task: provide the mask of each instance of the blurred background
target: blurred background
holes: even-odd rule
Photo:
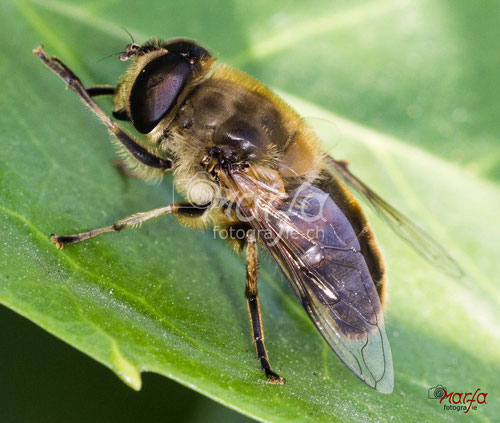
[[[435,0],[276,1],[214,0],[153,1],[141,4],[131,0],[68,1],[48,0],[3,0],[0,6],[0,33],[3,45],[0,60],[0,74],[9,86],[8,92],[0,90],[0,104],[5,113],[0,119],[5,132],[1,147],[22,144],[17,118],[32,106],[29,92],[12,102],[25,82],[49,72],[30,56],[30,50],[40,43],[75,66],[83,80],[112,84],[124,70],[117,58],[99,59],[121,50],[130,40],[122,28],[127,29],[139,44],[152,36],[164,38],[183,36],[194,38],[213,50],[220,60],[248,72],[281,93],[315,106],[433,157],[463,171],[475,184],[462,186],[466,195],[478,186],[486,189],[467,198],[462,192],[440,195],[430,176],[410,173],[421,186],[417,195],[430,195],[429,214],[445,210],[436,220],[447,226],[453,248],[460,250],[486,274],[495,274],[495,245],[488,227],[471,226],[470,221],[493,222],[498,199],[488,193],[497,192],[500,179],[500,44],[500,9],[497,1]],[[104,422],[115,421],[242,422],[250,420],[160,375],[144,373],[142,391],[136,392],[123,384],[111,371],[6,308],[0,306],[0,422]],[[393,350],[406,358],[418,353],[423,363],[432,353],[446,358],[457,341],[460,353],[435,381],[436,368],[429,367],[427,374],[411,358],[399,361],[401,374],[410,375],[408,384],[423,391],[428,381],[446,384],[445,377],[452,377],[454,365],[470,375],[477,373],[473,359],[475,344],[492,352],[497,342],[489,343],[488,324],[474,335],[485,337],[457,340],[452,330],[461,330],[452,304],[427,305],[427,298],[447,298],[449,285],[426,288],[421,267],[394,259],[401,249],[383,237],[394,275],[409,275],[422,294],[409,293],[403,283],[392,285],[389,315],[393,330],[390,335]],[[418,331],[439,313],[424,342],[415,347],[409,342],[411,330]],[[383,194],[398,196],[397,189],[385,184],[377,163],[367,177],[380,178]],[[10,193],[1,199],[3,205],[12,198],[30,210],[29,193]],[[50,96],[43,92],[36,95],[53,99],[63,94],[62,84],[53,83],[59,91]],[[452,183],[455,174],[445,166],[439,175]],[[398,409],[406,393],[396,393],[393,408]],[[492,388],[490,377],[480,374],[474,383],[483,382]],[[251,344],[241,354],[254,364]],[[465,199],[462,212],[451,200],[458,196]],[[8,180],[8,172],[0,165],[0,184]],[[107,138],[98,124],[94,125],[96,137]],[[401,201],[412,215],[412,198]],[[340,134],[333,142],[334,146],[350,138]],[[486,361],[493,372],[498,374],[498,363]],[[472,219],[481,209],[488,213],[484,218]],[[441,335],[447,326],[450,332],[441,346]],[[29,172],[29,166],[19,163],[19,173]],[[361,158],[360,162],[369,167],[372,159]],[[9,298],[0,291],[0,298],[6,305]],[[243,332],[241,339],[249,342],[249,334]],[[0,248],[8,248],[8,236]],[[486,288],[497,292],[495,283]],[[46,116],[37,116],[40,126]],[[404,315],[409,308],[417,314]],[[137,195],[144,188],[134,188]],[[86,191],[83,183],[77,190]],[[112,158],[112,147],[106,153]]]

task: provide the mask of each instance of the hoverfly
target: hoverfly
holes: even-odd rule
[[[208,50],[191,40],[177,39],[166,41],[153,39],[143,44],[129,43],[119,57],[123,61],[130,60],[130,65],[115,87],[102,85],[85,88],[79,78],[57,57],[48,57],[41,46],[32,51],[75,92],[106,126],[136,174],[145,179],[158,179],[168,172],[173,172],[177,190],[190,200],[131,215],[108,226],[73,235],[51,235],[51,240],[59,249],[104,234],[138,226],[148,220],[172,213],[186,226],[201,229],[211,226],[226,234],[244,233],[243,237],[229,235],[229,242],[239,251],[246,247],[246,282],[245,289],[253,339],[261,367],[270,383],[282,384],[285,380],[272,370],[265,345],[257,288],[259,243],[270,253],[290,283],[301,304],[328,344],[349,369],[365,383],[383,393],[393,391],[393,366],[391,350],[384,327],[383,313],[386,272],[382,257],[364,213],[344,183],[363,194],[390,223],[432,260],[452,263],[444,250],[419,229],[386,203],[351,173],[345,162],[333,159],[323,152],[319,139],[303,119],[273,92],[252,77],[223,64],[216,65],[216,60]],[[92,97],[105,95],[113,97],[113,118],[131,123],[149,142],[143,145],[130,135],[98,106]]]

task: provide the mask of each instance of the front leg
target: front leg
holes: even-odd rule
[[[92,97],[103,96],[113,96],[115,93],[115,87],[110,85],[97,85],[86,88],[87,93]]]
[[[33,50],[33,54],[39,57],[44,64],[65,82],[94,113],[108,129],[110,132],[135,159],[146,166],[163,170],[169,170],[173,167],[171,160],[158,157],[139,144],[136,140],[123,130],[120,125],[112,121],[109,117],[92,98],[93,96],[104,95],[111,95],[111,89],[114,93],[114,88],[106,86],[90,87],[88,91],[77,76],[61,61],[56,57],[48,57],[45,52],[42,45]]]
[[[165,207],[155,209],[145,212],[137,213],[123,219],[117,221],[111,225],[99,228],[86,232],[70,235],[58,235],[52,234],[50,237],[51,242],[55,244],[58,249],[62,249],[64,245],[75,244],[100,235],[105,233],[118,232],[126,229],[138,227],[146,221],[153,219],[158,218],[167,214],[173,214],[178,217],[182,217],[190,219],[194,219],[201,218],[208,208],[209,204],[199,206],[188,203],[180,202],[173,203]]]
[[[260,306],[258,296],[257,282],[258,276],[258,265],[257,244],[254,230],[248,230],[247,235],[246,268],[246,278],[245,295],[247,299],[247,304],[252,330],[252,339],[255,344],[257,353],[257,357],[266,375],[268,382],[272,384],[284,384],[284,379],[274,372],[271,367],[264,342],[264,333],[262,325]]]

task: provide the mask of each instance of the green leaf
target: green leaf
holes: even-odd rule
[[[227,1],[166,3],[155,0],[142,7],[129,0],[117,2],[2,1],[1,111],[0,200],[0,302],[112,369],[129,387],[141,388],[141,372],[156,371],[247,415],[263,421],[436,421],[458,419],[462,412],[446,411],[437,401],[427,399],[428,388],[441,384],[454,392],[488,391],[488,402],[466,416],[476,421],[492,421],[499,415],[498,388],[500,355],[498,259],[500,188],[498,101],[493,99],[499,87],[499,55],[486,49],[498,39],[498,8],[470,3],[376,1],[297,3]],[[324,144],[336,157],[348,159],[355,172],[385,198],[429,230],[461,264],[468,277],[455,281],[428,265],[369,212],[387,262],[390,282],[386,325],[395,363],[395,392],[384,396],[365,386],[340,363],[311,324],[273,263],[264,262],[259,283],[267,347],[275,369],[288,380],[284,386],[268,386],[255,359],[243,293],[245,263],[209,231],[204,233],[188,230],[169,217],[137,230],[106,236],[58,252],[49,241],[50,232],[71,233],[101,226],[128,215],[168,204],[174,196],[170,178],[157,187],[122,177],[111,165],[115,155],[105,129],[30,51],[42,42],[48,51],[64,60],[87,83],[114,83],[125,67],[116,58],[96,63],[100,58],[121,50],[129,40],[120,27],[126,27],[139,42],[150,36],[168,37],[181,35],[192,37],[212,48],[221,60],[241,67],[280,91],[304,115],[326,118],[332,125]],[[101,100],[108,111],[110,102]]]

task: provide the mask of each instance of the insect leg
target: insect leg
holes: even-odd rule
[[[70,235],[60,235],[52,234],[50,237],[51,242],[55,244],[58,249],[62,249],[64,245],[73,244],[84,241],[88,239],[93,238],[105,233],[114,232],[118,232],[127,229],[137,227],[146,221],[160,217],[167,214],[172,214],[185,217],[192,218],[200,217],[205,212],[209,205],[198,206],[187,203],[182,203],[173,203],[165,207],[155,209],[145,212],[137,213],[123,219],[117,221],[112,225],[99,228],[86,232]]]
[[[115,87],[110,85],[98,85],[86,88],[87,93],[92,97],[114,95],[115,91]]]
[[[116,91],[115,87],[111,85],[97,85],[90,87],[86,88],[87,93],[92,97],[103,96],[113,96]],[[118,120],[131,122],[131,120],[126,110],[113,110],[112,114],[114,118]],[[61,61],[60,64],[64,65]]]
[[[111,121],[110,117],[106,114],[92,98],[92,96],[85,88],[77,76],[62,62],[56,57],[49,58],[46,54],[42,46],[40,46],[33,50],[33,54],[39,57],[45,65],[59,76],[81,99],[96,115],[107,128],[110,132],[130,153],[137,160],[147,166],[167,170],[171,169],[172,163],[170,160],[161,158],[156,156],[140,145],[116,123]]]
[[[116,89],[113,85],[97,85],[90,87],[86,88],[87,93],[92,97],[103,96],[114,96]],[[113,110],[112,114],[115,119],[130,122],[131,120],[126,110]],[[60,65],[65,65],[59,61]]]
[[[258,297],[257,281],[258,277],[258,267],[257,244],[254,230],[248,230],[247,235],[246,268],[246,278],[245,295],[247,299],[247,304],[252,330],[252,337],[256,347],[257,353],[257,357],[267,377],[269,383],[276,384],[283,384],[285,380],[273,371],[270,364],[264,342],[264,334],[262,325],[260,307]]]

